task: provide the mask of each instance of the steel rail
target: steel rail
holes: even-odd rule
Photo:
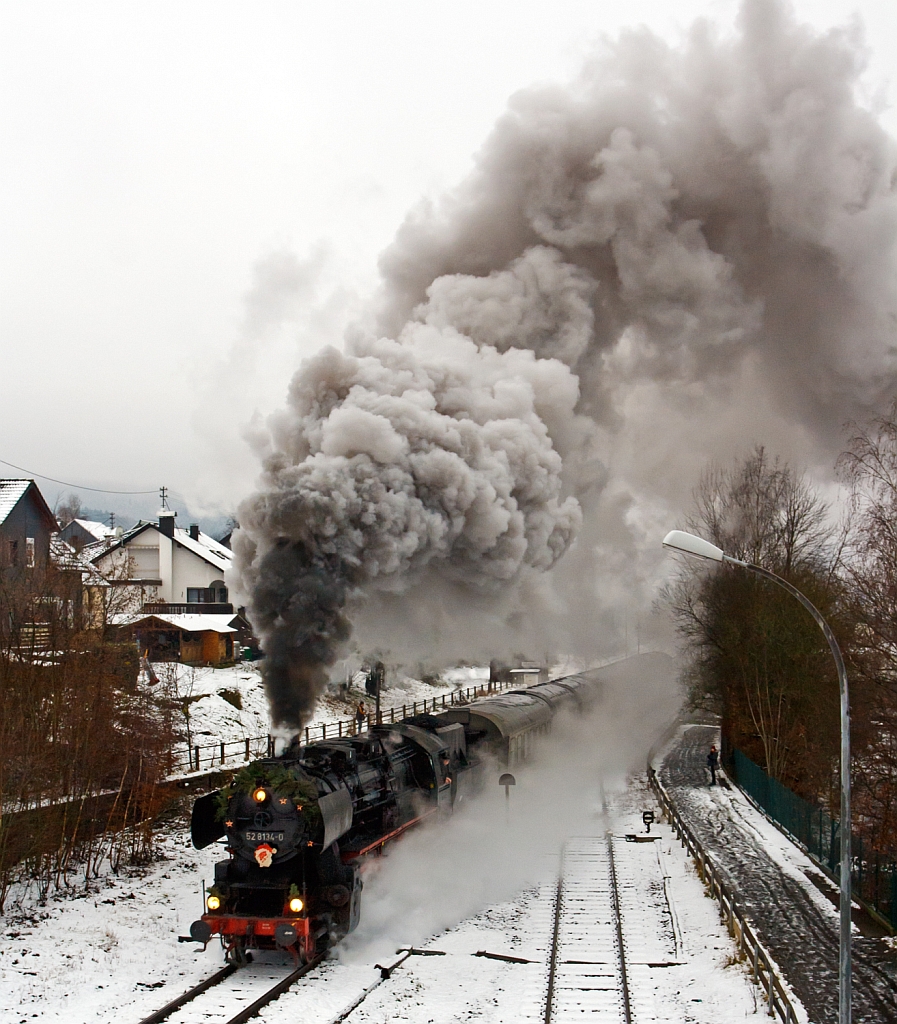
[[[606,834],[610,871],[613,908],[617,941],[624,1015],[625,1024],[632,1024],[631,1007],[627,973],[622,925],[622,917],[613,848],[613,835],[609,830]]]
[[[558,992],[563,991],[563,980],[560,976],[562,962],[560,956],[568,867],[569,841],[562,848],[561,864],[556,885],[544,1009],[543,1024],[551,1024],[554,1019],[563,1016],[564,1008],[563,1003],[557,1005]],[[606,832],[607,857],[607,877],[614,921],[613,935],[619,970],[617,988],[621,998],[622,1024],[632,1024],[632,1012],[623,936],[623,915],[614,860],[612,833]],[[594,961],[564,960],[563,964],[575,965],[589,963]],[[577,899],[574,890],[573,901]]]
[[[403,954],[393,964],[386,966],[379,964],[375,965],[380,972],[380,978],[368,986],[347,1006],[335,1017],[330,1020],[327,1024],[342,1024],[367,998],[371,993],[386,981],[391,979],[393,973],[407,961],[411,956],[445,956],[444,951],[419,949],[413,947],[398,951]]]
[[[318,954],[306,964],[298,968],[273,986],[247,1007],[228,1020],[225,1024],[244,1024],[257,1014],[264,1006],[275,1000],[292,986],[300,978],[315,968],[326,955],[326,951]]]
[[[327,953],[320,953],[309,962],[294,970],[267,990],[256,1000],[227,1021],[226,1024],[243,1024],[257,1014],[264,1006],[278,998],[298,980],[318,965]],[[239,968],[233,964],[228,964],[213,975],[189,989],[157,1011],[142,1019],[138,1024],[159,1024],[186,1005],[236,972]]]
[[[157,1011],[142,1019],[138,1024],[159,1024],[176,1011],[209,989],[223,981],[237,970],[236,965],[228,964],[213,975],[183,993]]]
[[[557,880],[554,911],[553,916],[553,928],[550,953],[549,970],[546,993],[544,1016],[544,1024],[550,1024],[553,1004],[557,968],[561,914],[563,897],[564,863],[566,844],[561,854],[561,863]]]

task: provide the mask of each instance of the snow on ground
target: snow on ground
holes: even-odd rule
[[[177,663],[156,663],[153,667],[159,679],[157,695],[179,706],[174,713],[175,726],[185,741],[184,754],[188,737],[191,745],[206,745],[223,741],[232,742],[265,735],[269,730],[267,705],[258,668],[252,662],[221,668],[188,666]]]
[[[528,856],[512,859],[523,835],[542,820],[538,769],[520,771],[517,798],[507,817],[503,794],[493,786],[454,819],[408,836],[367,878],[362,927],[347,945],[261,1015],[267,1022],[330,1021],[380,976],[374,964],[391,962],[396,947],[412,943],[444,951],[445,957],[412,957],[351,1014],[350,1024],[396,1021],[425,1024],[453,1021],[511,1022],[540,1020],[560,834],[556,831]],[[174,827],[163,838],[158,862],[94,882],[89,890],[60,896],[6,916],[0,941],[0,986],[6,994],[0,1024],[23,1024],[32,1020],[78,1022],[136,1021],[219,967],[222,953],[214,943],[201,953],[195,945],[176,943],[200,912],[203,879],[208,885],[218,850],[194,851],[184,828]],[[662,1012],[657,1020],[717,1024],[765,1020],[765,1009],[694,869],[667,826],[661,824],[658,844],[617,844],[637,896],[626,903],[624,927],[636,943],[628,951],[634,963],[639,960],[639,935],[661,930],[676,953],[676,966],[643,970],[638,982]],[[641,812],[654,802],[643,786],[634,783],[611,800],[609,824],[616,835],[642,831]],[[577,835],[603,834],[608,823],[594,803],[576,820],[566,822]],[[532,964],[515,964],[473,956],[480,949],[534,960]],[[480,851],[469,849],[472,838],[483,832],[488,841]],[[639,905],[649,916],[639,932]],[[540,815],[533,818],[529,792]],[[664,875],[671,900],[664,900]]]
[[[685,821],[716,864],[724,883],[736,894],[741,908],[751,921],[753,928],[814,1021],[824,1024],[837,1021],[839,945],[837,887],[812,860],[766,819],[737,787],[710,786],[705,758],[711,742],[719,742],[718,729],[711,725],[684,725],[661,761],[660,777]],[[893,947],[881,938],[882,929],[855,908],[852,940],[853,1021],[869,1024],[897,1020],[897,961]]]
[[[0,940],[0,988],[5,993],[0,1022],[61,1021],[72,1022],[117,1020],[119,1008],[128,1007],[128,1017],[138,1020],[175,995],[175,989],[186,988],[219,967],[220,951],[209,948],[204,955],[193,945],[178,945],[176,936],[187,934],[191,921],[200,915],[202,879],[210,880],[217,850],[195,851],[183,826],[170,831],[161,841],[159,862],[95,880],[89,887],[50,898],[45,905],[31,904],[16,910],[14,899],[2,920],[3,930]]]
[[[722,808],[728,825],[736,825],[755,840],[769,860],[775,864],[781,872],[803,888],[810,903],[814,904],[820,913],[834,921],[839,921],[839,911],[814,883],[807,882],[810,877],[826,878],[810,857],[767,818],[735,784],[726,786],[690,785],[688,789],[689,813],[701,821],[717,821]],[[682,746],[686,732],[696,726],[682,725],[670,744],[670,748]],[[711,742],[720,743],[718,726],[698,726],[709,734]],[[692,759],[700,765],[699,772],[702,779],[710,774],[703,767],[704,754],[702,745],[699,755]],[[725,770],[719,769],[720,780],[726,779]],[[853,933],[859,933],[854,924]],[[657,762],[665,760],[662,755]]]
[[[175,751],[175,757],[187,759],[187,745],[207,747],[223,742],[230,744],[265,736],[271,731],[267,702],[258,663],[246,662],[223,668],[189,666],[176,663],[155,663],[154,668],[159,680],[157,693],[176,705],[174,720],[183,743]],[[436,682],[426,682],[406,676],[395,679],[381,692],[381,710],[443,696],[455,689],[476,686],[489,680],[489,667],[462,667],[445,671]],[[323,695],[309,724],[310,728],[353,718],[359,701],[373,708],[372,700],[363,690],[354,687],[342,694],[336,687]]]
[[[423,942],[423,947],[446,952],[446,957],[412,957],[350,1016],[351,1024],[381,1024],[398,1021],[420,1024],[475,1020],[488,1024],[542,1021],[558,856],[545,855],[537,882],[508,900],[492,904]],[[637,888],[639,899],[630,899],[624,910],[624,935],[628,944],[633,1001],[653,1010],[652,1015],[635,1017],[662,1022],[716,1024],[766,1020],[765,1008],[720,920],[716,904],[707,898],[692,866],[666,826],[659,827],[664,838],[656,845],[617,843],[618,873],[622,853],[628,880]],[[330,985],[298,988],[264,1011],[262,1020],[277,1024],[298,1020],[329,1021],[352,1002],[353,993],[344,994],[337,985],[341,965],[331,965]],[[603,835],[609,824],[616,835],[643,831],[641,812],[655,801],[642,787],[635,785],[620,795],[607,818],[597,812],[580,822],[579,834]],[[640,917],[653,929],[660,913],[666,914],[671,945],[678,953],[676,966],[651,968],[644,964],[649,933],[639,929]],[[534,961],[526,965],[475,956],[480,950]],[[663,875],[668,875],[672,915],[663,896]],[[374,971],[354,982],[358,991],[375,979]],[[345,959],[355,968],[363,948]],[[500,805],[492,809],[501,817]]]
[[[488,667],[464,667],[446,670],[435,681],[427,682],[405,675],[391,681],[381,692],[381,712],[407,705],[409,714],[413,703],[427,701],[459,689],[478,686],[488,682],[490,671]],[[319,725],[353,718],[358,702],[364,702],[369,712],[374,709],[374,700],[362,690],[354,686],[344,694],[332,689],[321,697],[309,726],[312,730]]]

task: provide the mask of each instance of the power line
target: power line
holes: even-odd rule
[[[135,495],[158,494],[158,489],[134,491],[125,491],[105,489],[75,484],[47,476],[11,463],[6,460],[0,459],[0,463],[27,474],[32,477],[36,477],[79,490],[110,494],[131,495]]]

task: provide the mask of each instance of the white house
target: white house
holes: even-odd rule
[[[98,553],[90,557],[93,564],[115,585],[132,587],[141,602],[166,602],[172,604],[224,604],[228,602],[228,591],[223,576],[234,558],[231,550],[203,532],[194,524],[187,530],[175,526],[175,512],[164,508],[158,515],[158,522],[141,522],[109,546],[103,545]],[[226,610],[209,608],[209,612]]]

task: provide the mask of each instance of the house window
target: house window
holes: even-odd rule
[[[209,587],[209,599],[213,602],[226,603],[228,599],[228,592],[224,582],[219,580],[211,583]]]
[[[18,566],[18,540],[9,540],[7,543],[7,549],[8,565],[13,566]]]
[[[187,603],[206,603],[208,599],[207,594],[207,590],[204,588],[187,588]]]
[[[26,563],[27,567],[34,567],[35,563],[35,539],[31,537],[26,537]]]

